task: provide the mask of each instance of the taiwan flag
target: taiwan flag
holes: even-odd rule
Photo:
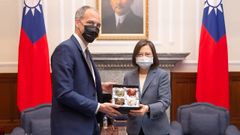
[[[22,25],[20,33],[19,51],[18,64],[18,73],[17,96],[17,104],[20,111],[22,111],[28,108],[47,103],[51,103],[51,81],[50,70],[49,57],[48,46],[45,27],[42,7],[41,0],[24,0],[24,3],[22,19]]]
[[[197,79],[196,94],[196,98],[198,102],[208,102],[213,104],[219,106],[229,109],[229,89],[228,66],[228,59],[227,40],[225,28],[224,17],[223,7],[222,0],[205,0],[205,5],[203,13],[203,19],[200,40],[199,53],[198,68]]]

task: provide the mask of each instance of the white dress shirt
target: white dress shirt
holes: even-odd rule
[[[81,39],[82,38],[78,38],[80,37],[75,33],[73,35],[77,40],[79,43],[81,48],[82,48],[85,58],[86,60],[86,55],[85,50],[87,49],[87,45],[85,44],[84,43]],[[96,86],[95,74],[94,73],[93,66],[89,66],[92,68],[89,70],[93,71],[91,72],[93,77],[95,86]],[[99,102],[96,110],[95,113],[97,113],[100,107],[100,103]]]

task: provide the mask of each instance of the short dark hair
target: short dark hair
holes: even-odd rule
[[[145,39],[138,41],[138,42],[135,47],[133,53],[132,58],[132,62],[133,66],[138,67],[139,67],[136,62],[136,56],[137,56],[139,52],[142,47],[148,45],[150,47],[153,54],[153,63],[151,67],[158,67],[159,65],[159,61],[158,56],[156,52],[156,50],[154,44],[150,41],[146,39]]]

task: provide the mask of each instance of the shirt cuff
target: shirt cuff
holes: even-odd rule
[[[100,103],[98,103],[95,113],[96,114],[97,114],[100,107]]]

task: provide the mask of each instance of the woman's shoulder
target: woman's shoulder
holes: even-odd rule
[[[167,71],[166,70],[162,68],[157,67],[152,70],[155,70],[157,72],[162,72],[167,73]]]
[[[133,75],[138,73],[137,69],[133,69],[135,70],[127,71],[124,76],[126,77],[129,76],[133,76]]]
[[[168,75],[168,72],[164,69],[157,67],[159,68],[154,68],[153,70],[158,74],[164,75]]]

